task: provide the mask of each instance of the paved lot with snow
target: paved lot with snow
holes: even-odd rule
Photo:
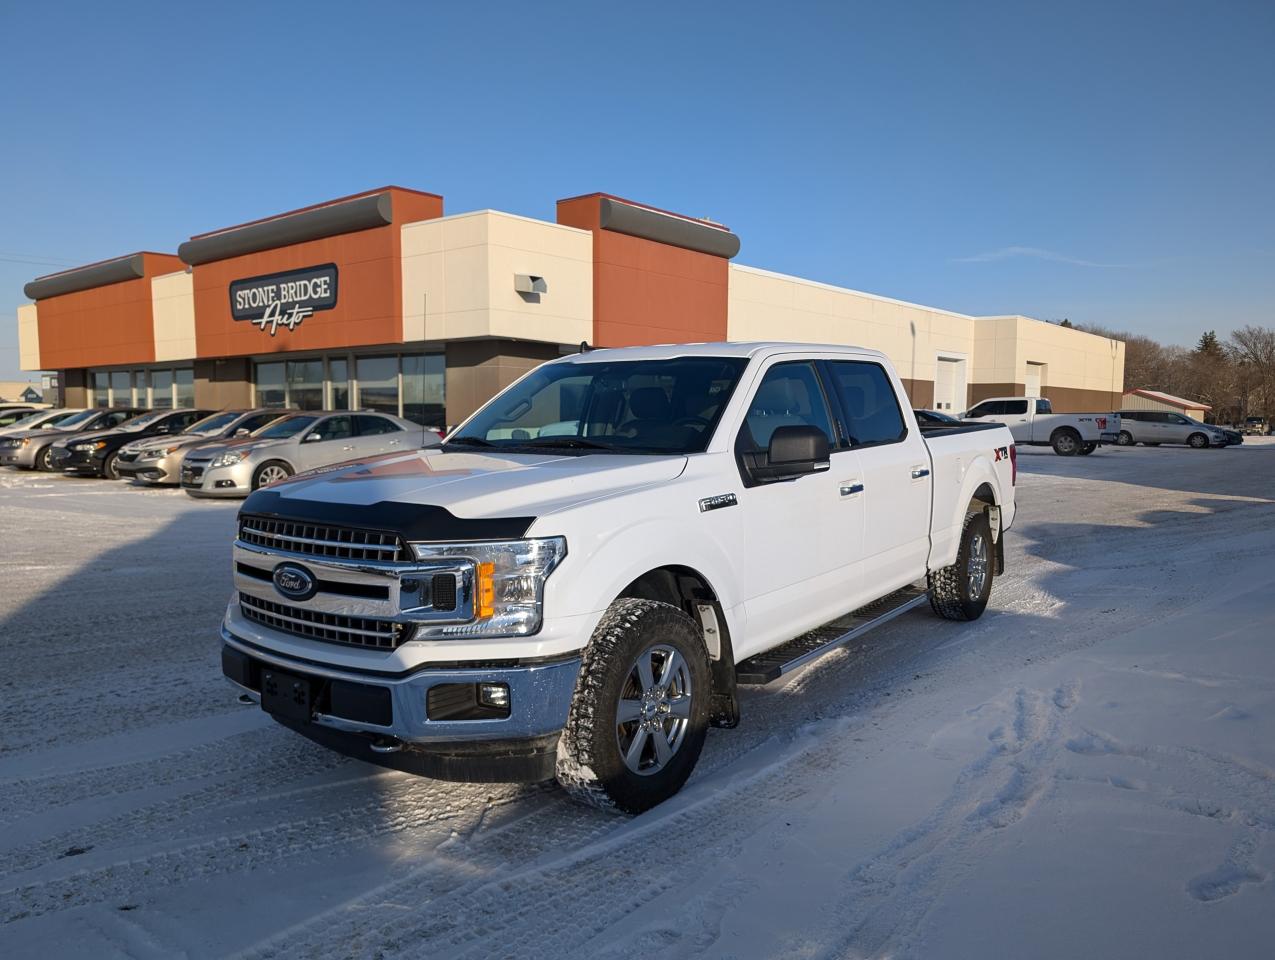
[[[784,681],[744,693],[741,728],[711,733],[697,772],[679,798],[639,818],[621,819],[574,806],[550,786],[463,786],[416,779],[329,754],[238,703],[219,673],[217,623],[230,591],[229,554],[236,505],[193,502],[179,492],[9,472],[0,484],[0,957],[650,957],[1271,957],[1275,931],[1275,446],[1261,441],[1228,450],[1106,449],[1082,459],[1029,450],[1020,455],[1020,511],[987,615],[963,626],[916,611]]]

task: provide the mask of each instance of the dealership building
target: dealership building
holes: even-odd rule
[[[880,349],[892,358],[916,406],[959,411],[990,395],[1044,395],[1061,411],[1119,409],[1123,390],[1124,343],[1020,316],[976,317],[864,293],[734,263],[741,241],[725,226],[599,193],[558,201],[554,223],[491,210],[445,215],[442,196],[398,187],[387,187],[191,237],[173,253],[141,252],[39,278],[23,288],[33,303],[18,308],[21,368],[57,372],[65,405],[199,406],[204,407],[290,406],[306,409],[377,409],[433,426],[455,425],[496,392],[539,363],[588,344],[595,347],[732,340],[782,340],[851,344]]]

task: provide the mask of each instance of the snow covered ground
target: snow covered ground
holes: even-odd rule
[[[230,588],[228,553],[236,505],[193,502],[178,492],[4,472],[0,484],[0,957],[649,957],[1271,957],[1275,929],[1275,444],[1258,442],[1227,450],[1105,449],[1084,459],[1025,449],[1020,456],[1020,512],[987,616],[972,625],[946,623],[918,610],[771,688],[745,690],[741,728],[712,732],[697,772],[679,798],[637,819],[620,819],[574,806],[549,786],[462,786],[415,779],[329,754],[238,703],[219,674],[216,626]]]

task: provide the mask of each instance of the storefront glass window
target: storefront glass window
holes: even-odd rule
[[[331,409],[342,410],[350,409],[350,402],[348,363],[345,359],[330,359],[329,364],[331,387]]]
[[[132,379],[129,371],[111,371],[110,376],[110,385],[113,405],[120,406],[130,406],[132,402]]]
[[[323,361],[319,359],[287,362],[288,406],[304,410],[320,410],[324,408],[323,393]]]
[[[102,371],[98,371],[93,374],[93,406],[98,407],[106,407],[110,405],[109,392],[109,382],[107,373]]]
[[[193,370],[189,368],[180,368],[173,371],[176,388],[176,406],[181,407],[194,407],[194,387]]]
[[[172,407],[173,401],[173,378],[172,371],[167,369],[157,369],[150,372],[151,384],[151,406],[156,409],[167,409]]]
[[[255,378],[257,405],[263,407],[276,407],[281,408],[286,406],[286,386],[284,378],[284,364],[281,362],[255,363]]]
[[[399,407],[398,384],[398,357],[363,357],[357,359],[358,404],[360,409],[367,409],[397,415]]]
[[[445,360],[441,354],[404,356],[402,360],[403,388],[403,416],[407,419],[427,426],[441,428],[445,426],[444,384],[445,380]]]

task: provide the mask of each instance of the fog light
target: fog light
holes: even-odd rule
[[[479,683],[478,699],[480,705],[501,710],[508,710],[510,703],[510,693],[507,685],[499,683]]]

